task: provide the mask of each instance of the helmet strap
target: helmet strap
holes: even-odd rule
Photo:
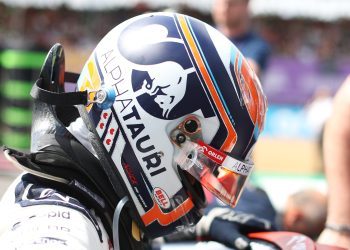
[[[68,92],[62,92],[60,93],[48,90],[43,87],[46,85],[43,78],[39,78],[34,84],[30,93],[33,98],[42,102],[53,105],[63,106],[82,105],[80,104],[86,105],[88,102],[88,91]],[[72,73],[67,73],[69,72],[65,73],[65,78],[69,78],[74,77]]]
[[[119,223],[120,215],[125,204],[128,202],[129,199],[126,195],[124,198],[119,201],[116,208],[114,212],[113,221],[113,235],[114,249],[116,250],[120,250],[119,237]]]

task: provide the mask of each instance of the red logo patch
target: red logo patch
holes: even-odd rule
[[[205,155],[210,159],[219,164],[222,164],[226,157],[226,155],[220,151],[212,147],[207,144],[206,144],[202,141],[198,140],[200,141],[197,141],[198,145],[201,146],[204,154]]]
[[[155,199],[159,206],[165,209],[171,208],[170,207],[170,202],[169,198],[164,190],[158,187],[154,188],[153,192]]]
[[[127,164],[122,164],[123,167],[125,172],[127,175],[131,184],[135,185],[139,184],[138,183],[137,179],[133,172],[132,168]]]

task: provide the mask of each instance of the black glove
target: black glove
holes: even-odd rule
[[[254,215],[232,210],[231,208],[214,208],[209,212],[207,216],[204,216],[196,226],[196,236],[208,237],[212,240],[223,244],[231,248],[242,250],[250,249],[250,241],[245,235],[252,232],[270,231],[275,229],[272,226],[272,222],[268,221],[269,220],[259,218]]]

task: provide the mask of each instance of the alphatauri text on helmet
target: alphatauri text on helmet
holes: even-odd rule
[[[125,126],[124,130],[131,137],[130,139],[135,146],[138,152],[139,152],[143,155],[141,159],[144,163],[151,176],[155,176],[167,170],[166,168],[161,166],[161,157],[155,147],[151,142],[150,137],[145,130],[145,126],[142,122],[138,111],[133,102],[133,98],[129,94],[130,90],[124,86],[126,86],[122,68],[118,62],[117,58],[113,50],[110,50],[103,54],[102,55],[103,68],[109,79],[113,81],[112,85],[114,86],[116,94],[115,105],[113,106],[117,109],[117,113],[122,117],[118,119],[123,119]]]
[[[145,128],[144,124],[140,123],[132,123],[125,125],[129,130],[131,134],[132,139],[136,140],[136,147],[139,152],[144,153],[150,153],[142,158],[142,159],[146,164],[148,170],[160,167],[161,162],[161,158],[158,152],[154,152],[155,150],[154,145],[146,144],[150,139],[149,135],[142,134]],[[141,120],[137,110],[135,106],[132,106],[132,112],[125,115],[123,119],[125,122],[129,120],[133,121],[134,120]],[[167,170],[163,167],[158,169],[151,172],[150,173],[151,176],[157,175]]]

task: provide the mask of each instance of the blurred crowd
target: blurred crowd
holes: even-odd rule
[[[29,8],[25,9],[8,7],[0,3],[0,34],[6,34],[6,36],[0,36],[0,45],[22,48],[46,48],[59,41],[66,46],[71,46],[83,48],[93,48],[96,44],[108,31],[119,23],[133,16],[149,11],[158,11],[163,9],[152,9],[144,4],[139,4],[131,9],[117,9],[106,11],[77,11],[68,9],[63,6],[59,9],[39,9]],[[326,63],[330,63],[335,59],[348,59],[350,55],[350,31],[347,27],[350,25],[350,20],[340,20],[335,23],[331,23],[305,19],[300,19],[284,20],[278,17],[271,17],[253,17],[253,27],[272,45],[273,53],[293,57],[297,57],[306,60],[312,58],[316,58]],[[203,13],[189,8],[185,6],[179,6],[178,11],[198,18],[209,23],[214,24],[210,13]]]
[[[64,6],[58,9],[11,8],[0,3],[0,34],[6,34],[6,36],[0,36],[0,46],[4,47],[49,49],[53,43],[59,42],[65,46],[91,49],[109,31],[118,24],[127,19],[140,14],[151,11],[159,11],[162,9],[150,9],[146,4],[139,4],[131,9],[118,9],[99,11],[83,11],[81,12],[69,9]],[[188,14],[203,19],[208,19],[208,17],[197,11],[190,10],[184,7],[184,11]]]
[[[259,25],[259,29],[264,37],[270,42],[275,50],[275,52],[282,55],[299,57],[304,60],[310,57],[315,57],[322,61],[328,61],[337,58],[348,58],[350,54],[350,45],[349,43],[350,35],[348,28],[350,20],[340,20],[336,22],[322,22],[313,20],[301,19],[283,20],[276,17],[267,17],[258,20]]]

